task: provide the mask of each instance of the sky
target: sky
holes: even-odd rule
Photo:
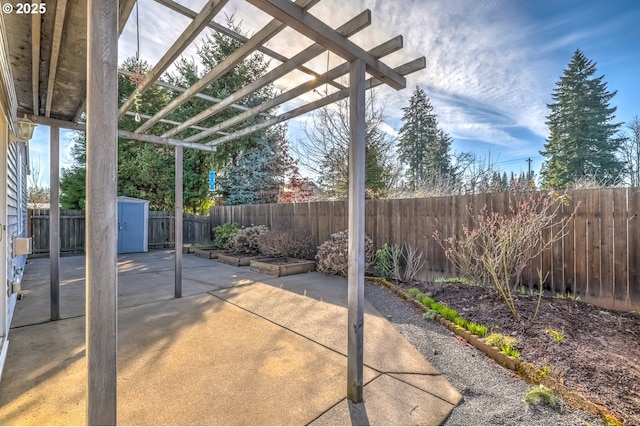
[[[387,87],[378,90],[379,98],[385,102],[386,131],[394,136],[402,125],[402,108],[406,106],[417,85],[425,90],[437,115],[440,127],[453,137],[453,151],[471,151],[494,162],[499,169],[516,172],[527,171],[527,159],[532,158],[532,170],[538,172],[543,159],[539,153],[548,134],[545,119],[553,90],[576,49],[582,50],[585,55],[596,63],[598,76],[603,75],[610,91],[618,91],[610,104],[617,107],[616,122],[628,122],[640,113],[640,0],[393,0],[323,0],[309,11],[335,28],[365,9],[372,11],[372,26],[350,38],[364,48],[369,49],[399,34],[404,35],[404,48],[382,60],[393,67],[422,56],[426,57],[426,69],[407,76],[407,87],[399,92]],[[151,0],[139,0],[140,58],[154,65],[191,21]],[[254,34],[270,20],[268,16],[243,0],[230,0],[215,20],[224,24],[225,15],[233,15],[247,33]],[[289,57],[311,42],[288,28],[270,41],[268,47]],[[39,126],[30,144],[31,162],[38,162],[48,184],[48,127]],[[136,53],[136,13],[134,9],[119,42],[119,62]],[[342,62],[337,56],[324,54],[309,63],[309,67],[321,73]],[[63,132],[61,139],[61,167],[68,167],[72,161],[69,151],[73,132]],[[309,78],[300,73],[276,81],[276,89],[289,89]],[[289,121],[289,138],[293,141],[303,137],[299,127],[310,115]],[[197,13],[206,0],[177,0]],[[186,57],[196,56],[197,46],[202,44],[200,35],[185,52]],[[285,112],[303,101],[283,105],[280,111]],[[303,100],[317,99],[317,93],[309,93]],[[272,67],[279,65],[274,59]]]

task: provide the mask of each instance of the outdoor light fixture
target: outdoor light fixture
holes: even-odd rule
[[[37,125],[27,118],[27,114],[16,122],[17,130],[17,135],[18,139],[23,140],[28,143],[28,142],[33,136],[34,130]]]

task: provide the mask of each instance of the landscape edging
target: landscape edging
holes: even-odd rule
[[[524,379],[533,384],[541,384],[550,389],[574,407],[602,417],[605,421],[605,425],[624,425],[621,421],[603,406],[592,402],[584,396],[562,384],[554,378],[550,377],[531,363],[520,361],[503,353],[496,347],[491,346],[485,341],[461,327],[443,318],[439,314],[434,317],[438,322],[476,348],[481,351],[504,367],[516,372]],[[414,297],[390,282],[383,278],[367,276],[366,279],[383,284],[393,292],[416,306],[423,311],[427,312],[427,307],[417,301]]]

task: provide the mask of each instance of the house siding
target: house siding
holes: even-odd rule
[[[7,252],[8,256],[7,273],[7,281],[9,287],[15,281],[21,281],[27,257],[27,255],[13,256],[12,242],[14,237],[26,237],[27,229],[27,181],[26,148],[24,143],[20,142],[13,142],[9,144],[7,151],[7,228],[6,232],[7,238]]]

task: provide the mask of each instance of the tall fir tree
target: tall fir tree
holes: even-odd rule
[[[552,97],[554,102],[547,105],[551,112],[547,118],[550,134],[541,153],[547,159],[542,167],[543,186],[549,188],[565,188],[580,180],[589,180],[601,185],[612,185],[618,183],[625,165],[615,156],[623,140],[617,135],[622,123],[614,123],[616,107],[610,107],[610,101],[617,92],[609,92],[603,75],[599,77],[593,77],[596,72],[596,64],[577,49],[555,88]]]
[[[403,109],[403,125],[400,131],[398,146],[399,161],[408,167],[406,173],[409,188],[414,191],[430,177],[447,175],[451,170],[451,163],[449,157],[449,152],[452,140],[449,135],[438,128],[437,118],[433,111],[433,107],[423,89],[418,86],[410,100],[409,105]]]

